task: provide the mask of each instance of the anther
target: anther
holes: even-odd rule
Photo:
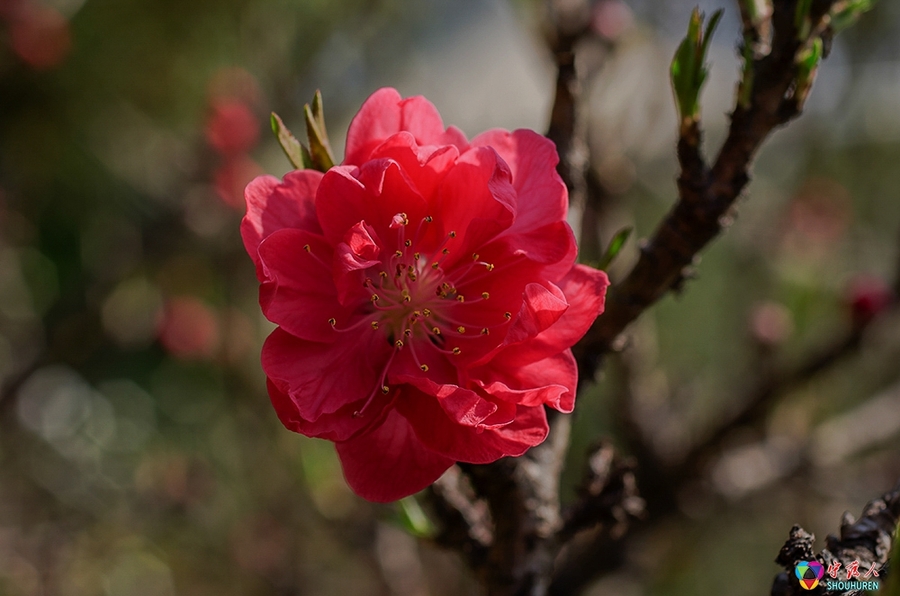
[[[436,326],[432,328],[432,333],[436,335],[441,335],[441,330]]]
[[[482,294],[482,298],[485,300],[489,299],[490,298],[490,294],[487,292],[483,292]]]
[[[379,329],[379,322],[377,321],[372,321],[371,324],[372,329],[376,330]]]
[[[422,364],[421,366],[420,364],[420,368],[423,372],[427,372],[429,369],[429,368],[427,364]]]
[[[431,267],[432,269],[437,270],[439,267],[439,263],[435,262],[431,264]]]
[[[458,355],[461,353],[461,349],[459,347],[455,347],[451,350],[454,355]]]
[[[426,223],[430,223],[433,221],[433,217],[431,216],[426,216],[424,219],[424,220]]]
[[[505,312],[504,315],[505,319],[510,320],[512,315],[511,314],[510,312]]]
[[[336,323],[336,319],[334,318],[330,318],[329,317],[328,322],[332,327],[335,327]]]
[[[457,235],[455,231],[450,231],[448,235],[451,238],[455,238]]]
[[[303,248],[307,253],[311,252],[311,248],[309,244],[305,244],[303,247]]]
[[[480,256],[478,253],[473,253],[472,257],[475,261],[479,260]]]
[[[457,332],[461,334],[465,334],[466,330],[464,326],[458,326],[456,330],[457,330]]]
[[[403,256],[403,254],[401,251],[397,250],[394,254],[395,257],[399,258]]]
[[[495,267],[493,264],[489,263],[485,263],[485,266],[488,271],[493,271]]]
[[[380,299],[378,295],[377,294],[373,294],[370,299],[370,301],[374,303],[378,301]]]
[[[381,388],[382,393],[385,394],[389,393],[390,388],[386,385],[383,385]]]
[[[384,279],[387,279],[389,276],[387,272],[385,271],[381,271],[378,275]]]
[[[445,248],[441,251],[443,255],[446,255],[450,253],[449,249]]]
[[[463,295],[457,295],[456,300],[461,303],[465,301],[465,299]]]
[[[400,348],[402,348],[404,345],[403,341],[398,339],[398,340],[395,341],[395,347]]]
[[[487,328],[482,328],[481,333],[481,335],[489,335],[489,329]]]
[[[406,240],[405,240],[404,244],[406,247],[410,247],[412,243],[412,241],[408,239]]]
[[[409,337],[413,334],[412,333],[411,329],[406,329],[404,331],[404,335],[407,337]]]

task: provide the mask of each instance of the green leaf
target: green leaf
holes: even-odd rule
[[[618,231],[614,236],[605,252],[598,263],[597,268],[605,271],[624,246],[633,231],[633,227],[629,226]]]
[[[830,14],[830,27],[835,33],[839,32],[855,23],[861,15],[873,8],[876,0],[848,0],[845,2],[839,2],[834,5]]]
[[[811,20],[810,13],[812,6],[812,0],[799,0],[796,6],[794,24],[798,34],[798,39],[805,40],[809,35],[811,27]]]
[[[315,168],[325,172],[334,166],[335,162],[329,142],[325,125],[321,92],[317,91],[311,104],[304,105],[304,112],[307,128],[310,154]]]
[[[435,536],[435,528],[424,512],[414,496],[410,496],[402,499],[398,502],[399,508],[399,514],[401,525],[411,534],[420,538],[429,538]]]
[[[288,159],[296,169],[304,169],[314,167],[309,153],[305,147],[296,139],[277,114],[272,111],[270,121],[273,132]]]
[[[672,84],[681,121],[699,118],[699,110],[698,97],[709,71],[705,63],[708,50],[709,43],[723,13],[721,9],[715,12],[708,22],[705,31],[702,32],[703,16],[696,7],[692,13],[686,36],[677,49],[672,61],[670,71]]]

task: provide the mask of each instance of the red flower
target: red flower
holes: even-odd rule
[[[566,220],[567,192],[555,170],[558,159],[553,143],[531,131],[489,131],[468,142],[459,129],[444,127],[435,107],[422,97],[402,99],[394,89],[381,89],[368,99],[349,126],[345,162],[323,174],[310,170],[292,171],[280,182],[272,177],[259,177],[246,188],[248,210],[241,227],[245,246],[257,266],[262,312],[278,326],[263,346],[262,360],[273,405],[287,429],[334,441],[349,485],[365,499],[388,502],[416,492],[434,481],[456,461],[488,463],[505,456],[517,456],[544,440],[548,431],[544,405],[566,412],[573,410],[577,372],[570,349],[602,310],[607,279],[604,273],[574,263],[577,248]]]

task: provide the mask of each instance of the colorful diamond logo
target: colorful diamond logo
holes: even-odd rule
[[[817,561],[802,561],[797,563],[795,570],[795,574],[799,581],[801,587],[806,590],[812,590],[817,587],[824,574],[824,568],[822,564]]]

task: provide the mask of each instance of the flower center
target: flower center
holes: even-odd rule
[[[347,328],[339,329],[334,318],[328,320],[335,331],[349,331],[368,325],[371,329],[383,332],[393,347],[392,353],[380,376],[376,387],[357,416],[361,415],[380,389],[384,394],[390,392],[385,380],[394,356],[406,349],[417,366],[425,373],[430,369],[421,357],[424,349],[433,350],[452,356],[459,356],[463,351],[462,342],[467,336],[490,335],[490,328],[465,323],[472,318],[468,307],[491,299],[488,291],[462,293],[461,287],[471,287],[495,270],[494,264],[481,260],[478,254],[471,255],[471,259],[456,260],[448,270],[444,267],[449,256],[459,249],[457,232],[450,230],[435,248],[420,250],[426,243],[430,229],[436,222],[432,216],[426,216],[415,226],[411,226],[406,213],[398,213],[392,217],[389,227],[397,237],[384,240],[380,265],[367,269],[363,285],[369,293],[368,303],[363,307],[366,317]],[[512,313],[506,312],[496,326],[504,325],[510,321]],[[392,245],[396,248],[386,258],[384,253]]]

